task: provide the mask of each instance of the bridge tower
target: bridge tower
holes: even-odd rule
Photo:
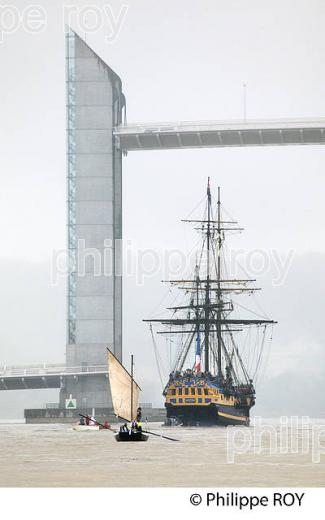
[[[125,102],[120,79],[73,30],[68,29],[66,35],[67,137],[67,194],[68,206],[67,221],[69,257],[72,261],[68,282],[66,363],[68,367],[84,367],[87,371],[87,366],[102,365],[106,363],[106,346],[110,347],[118,358],[122,361],[122,288],[120,242],[122,235],[122,154],[114,145],[113,128],[121,123]],[[76,398],[78,407],[105,407],[110,405],[107,376],[102,374],[65,380],[60,391],[60,403],[64,407],[64,400],[71,394]]]

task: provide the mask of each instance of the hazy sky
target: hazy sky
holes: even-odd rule
[[[103,17],[102,29],[86,35],[87,43],[121,76],[127,101],[128,122],[153,121],[240,119],[243,115],[243,83],[247,83],[247,117],[251,119],[313,117],[325,117],[325,89],[324,50],[325,3],[320,0],[200,0],[157,1],[153,0],[66,3],[37,1],[45,10],[47,18],[44,32],[30,35],[22,26],[10,34],[4,34],[0,48],[1,70],[0,95],[1,110],[0,141],[1,281],[0,364],[64,361],[65,341],[65,289],[63,281],[57,288],[50,285],[49,268],[52,252],[66,246],[65,123],[65,69],[64,14],[67,5],[74,6],[78,16],[71,17],[72,27],[84,37],[84,23],[92,24],[91,11],[82,22],[82,7],[93,6]],[[276,267],[258,278],[264,290],[259,299],[267,313],[279,321],[270,354],[266,380],[281,376],[322,380],[324,373],[324,334],[323,330],[325,241],[324,234],[325,148],[320,146],[301,147],[192,150],[130,153],[124,160],[123,172],[124,238],[132,240],[135,248],[185,249],[191,246],[192,234],[178,221],[188,214],[204,194],[207,176],[211,176],[212,188],[221,185],[225,205],[247,230],[230,244],[235,248],[273,250],[284,257],[293,251],[293,260],[287,277],[279,287],[271,287]],[[139,287],[131,276],[124,284],[124,348],[126,359],[131,350],[136,355],[138,373],[144,389],[143,400],[159,402],[159,386],[149,332],[141,320],[156,310],[165,292],[158,275]],[[24,405],[41,404],[49,398],[27,392],[23,394]],[[107,11],[121,22],[115,41],[107,41],[113,29]],[[17,402],[19,396],[2,392],[0,403]],[[30,4],[16,0],[12,3],[20,14]]]

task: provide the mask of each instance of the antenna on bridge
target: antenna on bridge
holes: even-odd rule
[[[243,83],[243,117],[245,123],[247,119],[247,84],[245,83]]]

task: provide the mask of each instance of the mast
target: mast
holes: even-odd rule
[[[131,416],[131,423],[133,420],[133,376],[134,366],[133,353],[131,356],[131,413],[130,418]]]
[[[196,262],[196,269],[195,267],[196,275],[196,306],[195,310],[196,324],[196,355],[200,355],[201,357],[200,335],[199,308],[200,310],[199,301],[199,288],[200,284],[199,269],[198,262]]]
[[[221,297],[221,282],[220,284],[221,276],[221,248],[222,244],[221,233],[221,212],[220,191],[220,187],[218,187],[217,217],[217,227],[218,237],[217,242],[218,246],[217,255],[217,300],[218,304],[217,311],[217,360],[218,376],[220,377],[222,372],[221,359],[222,340],[221,331],[221,306],[222,302]]]
[[[205,371],[209,373],[209,340],[210,306],[210,249],[211,227],[210,229],[211,221],[211,200],[210,181],[210,177],[208,177],[207,193],[208,201],[207,229],[207,274],[205,296],[205,325],[204,329],[205,339]]]

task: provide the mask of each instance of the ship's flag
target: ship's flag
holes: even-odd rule
[[[195,368],[197,372],[201,371],[201,353],[200,342],[201,344],[200,338],[200,334],[198,331],[196,341],[196,349],[195,364]]]

